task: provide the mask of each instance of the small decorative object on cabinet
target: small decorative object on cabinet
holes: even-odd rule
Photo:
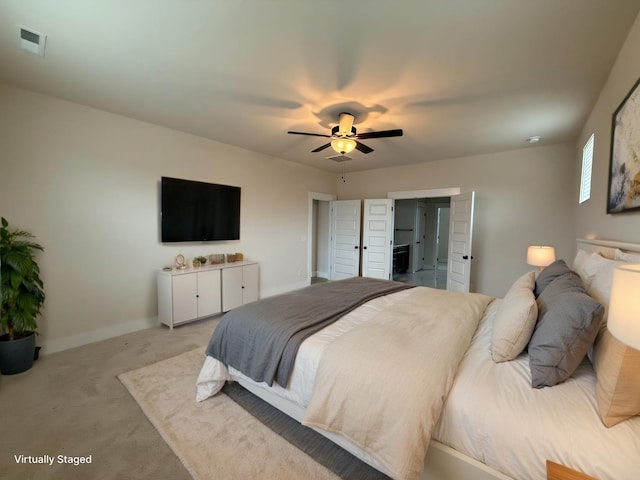
[[[175,261],[177,270],[178,269],[183,269],[187,268],[186,262],[184,257],[182,254],[178,254],[180,255],[177,255]]]
[[[223,254],[213,254],[209,256],[209,260],[210,264],[220,264],[225,263],[225,255]]]
[[[198,267],[206,264],[207,260],[206,257],[202,256],[198,256],[193,259],[193,265],[194,267]]]
[[[167,271],[161,269],[157,273],[158,305],[158,316],[160,323],[169,326],[172,330],[174,326],[225,312],[235,307],[258,299],[258,281],[259,267],[257,263],[249,261],[244,261],[231,264],[212,264],[196,268]]]

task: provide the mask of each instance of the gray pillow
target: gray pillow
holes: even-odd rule
[[[604,307],[598,302],[588,295],[579,276],[574,272],[570,271],[556,278],[547,285],[537,299],[538,311],[538,321],[528,346],[529,360],[533,386],[537,388],[556,385],[570,377],[582,361],[597,335],[604,313]]]
[[[536,279],[534,293],[536,299],[546,287],[554,280],[562,275],[572,271],[563,259],[559,259],[546,267],[542,270]]]

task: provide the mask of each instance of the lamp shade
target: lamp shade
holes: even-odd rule
[[[333,140],[332,139],[331,144],[332,148],[337,152],[341,154],[347,154],[351,152],[356,146],[356,141],[352,139],[348,138],[337,138]]]
[[[608,327],[613,336],[627,345],[635,349],[640,350],[640,265],[630,265],[626,264],[617,266],[614,270],[612,283],[609,309],[608,316]]]
[[[543,267],[547,266],[555,261],[555,248],[550,246],[529,246],[527,252],[527,264],[534,266]]]

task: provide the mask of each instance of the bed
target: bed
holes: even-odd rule
[[[455,479],[544,479],[547,459],[601,479],[637,479],[640,466],[640,408],[633,398],[622,405],[605,390],[618,388],[619,375],[609,360],[612,352],[628,351],[613,342],[599,318],[606,318],[606,307],[599,311],[596,305],[607,305],[612,268],[619,262],[640,263],[640,244],[578,240],[578,254],[570,265],[575,274],[561,277],[566,280],[578,275],[593,301],[586,300],[594,318],[588,329],[580,324],[581,341],[588,344],[588,355],[576,353],[569,368],[562,362],[550,369],[538,360],[537,348],[546,343],[544,327],[554,310],[552,293],[541,294],[555,279],[551,267],[536,279],[531,272],[516,280],[503,299],[495,299],[475,294],[470,304],[452,292],[432,292],[426,287],[405,289],[371,299],[305,339],[299,347],[286,388],[273,381],[257,381],[207,355],[198,379],[197,399],[201,401],[216,393],[226,381],[235,381],[300,422],[309,425],[368,464],[394,478]],[[366,408],[357,421],[374,426],[374,433],[353,432],[353,425],[345,427],[341,412],[321,410],[336,396],[345,407],[350,391],[376,391],[376,396],[355,397],[355,405],[363,405],[363,398],[375,398],[374,411],[386,408],[378,400],[379,384],[388,385],[390,377],[409,377],[408,370],[419,370],[417,377],[411,376],[407,386],[394,383],[392,390],[415,387],[418,393],[396,397],[427,399],[427,406],[420,405],[415,417],[395,417],[386,413],[380,417],[402,418],[401,425],[419,423],[419,427],[387,434],[403,447],[409,444],[418,446],[408,469],[394,463],[398,450],[382,451],[377,447],[390,425],[378,422]],[[417,315],[426,326],[426,336],[435,339],[427,348],[393,358],[392,362],[379,362],[375,355],[367,356],[366,348],[380,349],[380,339],[359,349],[363,340],[354,333],[363,328],[366,340],[376,337],[380,322],[408,323],[410,336],[419,334],[412,319]],[[517,335],[507,342],[495,336],[505,328],[514,330],[512,318],[528,317],[526,329],[522,320],[517,321]],[[437,373],[422,372],[423,368],[407,367],[407,358],[415,355],[420,365],[438,364]],[[463,309],[453,314],[443,310],[443,302],[453,302]],[[345,377],[349,387],[340,387],[341,366],[350,364]],[[535,299],[536,281],[551,278]],[[624,354],[624,360],[640,368],[640,358]],[[420,304],[435,293],[440,298],[426,308]],[[530,299],[528,311],[516,308],[524,297]],[[373,365],[373,373],[361,374],[364,363]],[[631,397],[639,397],[637,381],[631,388]],[[568,369],[572,372],[558,381],[553,378]],[[437,350],[437,344],[447,343],[445,351]],[[390,411],[406,410],[393,403]],[[348,360],[350,350],[359,361]],[[373,438],[373,447],[361,438]],[[533,313],[530,301],[532,295],[536,306]],[[420,459],[420,468],[415,468],[416,457]],[[381,337],[391,335],[384,329]],[[408,342],[406,336],[397,341]],[[572,285],[570,295],[576,295]]]

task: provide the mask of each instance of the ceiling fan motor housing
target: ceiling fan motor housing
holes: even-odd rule
[[[338,138],[343,136],[339,134],[340,130],[340,125],[335,125],[337,126],[332,127],[331,133],[333,137]],[[357,134],[356,127],[352,126],[351,128],[351,132],[350,136],[354,136]]]

